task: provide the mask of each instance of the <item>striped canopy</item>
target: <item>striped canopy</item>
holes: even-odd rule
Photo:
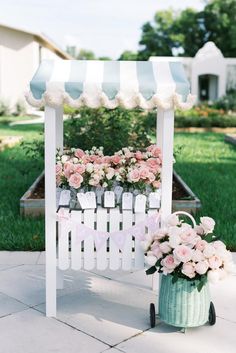
[[[27,101],[32,105],[38,107],[47,105],[55,107],[66,104],[72,107],[78,107],[85,106],[96,108],[103,106],[108,108],[113,109],[119,106],[129,109],[137,107],[144,109],[150,109],[158,107],[165,109],[172,109],[176,107],[182,109],[189,109],[193,104],[194,99],[190,94],[189,84],[182,63],[178,62],[124,61],[89,61],[63,60],[57,61],[43,60],[30,83],[30,89],[26,96]]]

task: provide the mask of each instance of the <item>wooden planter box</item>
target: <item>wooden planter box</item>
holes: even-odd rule
[[[38,198],[37,195],[34,195],[37,188],[40,183],[42,183],[42,178],[44,178],[44,172],[42,172],[22,197],[20,200],[20,211],[21,215],[26,216],[37,216],[44,215],[44,208],[45,202],[44,198]],[[185,211],[195,215],[197,211],[201,208],[201,203],[197,196],[193,192],[177,173],[174,170],[173,176],[175,183],[179,185],[183,191],[186,196],[180,199],[173,200],[173,211]]]

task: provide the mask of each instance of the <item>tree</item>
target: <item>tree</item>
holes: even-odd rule
[[[95,59],[95,55],[92,51],[84,49],[80,49],[79,53],[76,56],[77,59],[80,60],[95,60],[96,58]]]
[[[205,8],[203,12],[205,29],[206,29],[206,39],[209,40],[214,41],[215,43],[226,57],[236,57],[236,0],[213,0],[208,3]]]
[[[175,37],[172,29],[176,16],[176,14],[171,10],[161,11],[156,13],[154,19],[153,23],[148,22],[143,25],[141,38],[139,44],[141,45],[141,49],[138,53],[138,58],[141,60],[148,60],[151,55],[172,56],[172,50],[175,46]]]
[[[169,56],[173,55],[194,56],[199,49],[208,41],[214,41],[225,57],[236,57],[236,0],[208,0],[203,11],[197,12],[196,10],[189,8],[179,13],[172,10],[161,11],[156,13],[153,22],[148,22],[143,25],[140,42],[141,48],[138,53],[138,59],[142,60],[146,60],[151,56]]]
[[[128,60],[132,61],[135,60],[133,61],[137,60],[137,53],[133,52],[129,50],[127,50],[123,52],[118,59],[119,60]]]

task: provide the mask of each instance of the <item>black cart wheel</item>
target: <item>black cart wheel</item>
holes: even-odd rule
[[[213,302],[210,302],[209,315],[209,323],[211,326],[215,324],[216,322],[216,315],[215,308]]]
[[[155,327],[156,321],[156,316],[155,307],[154,303],[151,303],[150,306],[150,322],[151,328]]]

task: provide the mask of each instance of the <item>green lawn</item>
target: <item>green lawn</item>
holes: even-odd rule
[[[224,135],[213,133],[177,133],[175,137],[175,144],[183,146],[181,154],[177,156],[177,161],[174,167],[177,171],[202,201],[202,209],[198,216],[205,215],[213,217],[217,221],[216,233],[221,234],[230,249],[236,251],[236,189],[235,185],[236,173],[236,148],[224,142]],[[24,218],[19,215],[19,199],[24,193],[41,171],[43,167],[42,161],[29,160],[19,145],[11,149],[8,149],[0,153],[0,188],[1,192],[0,203],[0,250],[42,250],[44,247],[44,223],[42,218],[36,219]],[[43,129],[42,125],[22,125],[10,127],[0,122],[0,136],[5,135],[21,135],[27,140],[31,140],[39,135]]]
[[[217,133],[177,133],[175,137],[175,144],[184,146],[179,156],[177,156],[177,162],[175,166],[176,171],[180,174],[193,191],[200,199],[202,203],[202,208],[198,216],[203,215],[213,217],[217,224],[215,229],[217,234],[221,235],[223,239],[227,244],[230,249],[236,251],[236,147],[230,144],[224,142],[224,135]]]

